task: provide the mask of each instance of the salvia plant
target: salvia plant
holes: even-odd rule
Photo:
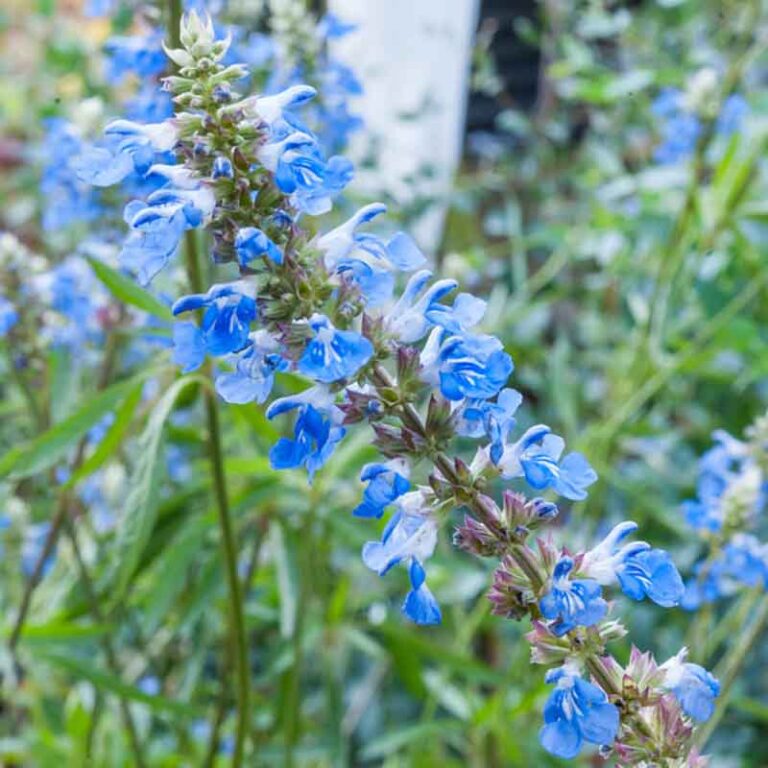
[[[731,596],[748,587],[764,590],[768,581],[768,546],[758,538],[768,487],[766,472],[768,468],[768,418],[764,415],[756,420],[746,431],[744,440],[736,439],[721,429],[713,434],[716,444],[700,458],[696,498],[683,502],[682,511],[686,523],[700,536],[705,553],[695,565],[681,604],[687,610],[695,610],[706,604]]]
[[[326,231],[316,225],[353,176],[350,161],[328,152],[302,116],[316,89],[300,83],[271,94],[243,95],[238,89],[249,71],[228,58],[230,40],[216,36],[211,19],[189,12],[166,52],[178,71],[161,82],[175,104],[175,116],[159,121],[115,120],[106,126],[103,143],[78,158],[79,179],[97,187],[112,186],[134,173],[154,186],[148,195],[127,203],[123,216],[131,229],[120,254],[121,264],[145,286],[176,260],[185,240],[191,293],[173,301],[173,358],[183,371],[212,370],[216,394],[227,403],[268,403],[277,375],[293,371],[309,382],[307,389],[269,402],[266,417],[293,419],[292,436],[279,438],[268,456],[274,469],[305,469],[310,482],[355,424],[369,423],[383,460],[365,466],[360,479],[366,484],[354,516],[374,522],[390,514],[380,537],[367,543],[361,553],[365,566],[382,576],[399,564],[407,570],[410,585],[401,612],[415,624],[439,624],[442,610],[427,584],[427,565],[443,528],[454,523],[454,545],[496,565],[488,595],[494,613],[515,620],[530,619],[531,661],[544,667],[550,691],[539,741],[553,755],[571,759],[590,743],[622,765],[698,766],[706,763],[692,745],[695,725],[711,717],[720,685],[703,667],[687,661],[685,648],[663,664],[636,648],[622,664],[608,647],[627,632],[614,614],[618,594],[670,608],[684,600],[685,586],[669,554],[633,537],[638,525],[622,521],[589,550],[558,543],[568,532],[551,529],[563,501],[581,501],[598,477],[583,454],[566,451],[563,439],[543,424],[515,434],[516,414],[523,396],[507,386],[514,364],[498,338],[478,330],[486,302],[458,289],[456,280],[434,278],[414,240],[404,232],[382,237],[370,223],[386,212],[383,204],[367,204],[345,222]],[[213,262],[233,279],[206,286],[195,249],[196,230],[204,230]],[[237,576],[231,550],[228,574],[240,674],[245,663]],[[220,465],[215,470],[225,548],[232,548]],[[216,404],[208,397],[209,434],[217,438]],[[474,457],[461,458],[456,447],[476,442]],[[239,728],[234,749],[241,752],[247,733]],[[741,446],[744,464],[762,460]],[[248,708],[247,687],[242,686],[238,705]],[[396,292],[400,273],[407,274],[403,291]]]

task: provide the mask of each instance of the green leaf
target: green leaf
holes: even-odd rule
[[[179,379],[169,388],[154,407],[139,441],[138,459],[129,484],[129,490],[116,534],[114,563],[115,563],[113,600],[117,603],[121,600],[138,564],[156,521],[160,481],[163,469],[162,443],[163,429],[178,396],[185,388],[205,381],[204,377],[196,375]]]
[[[274,524],[271,529],[277,575],[277,581],[280,600],[280,632],[282,637],[289,638],[293,636],[296,624],[298,598],[297,569],[290,535],[281,524]]]
[[[0,478],[8,477],[17,479],[40,473],[52,466],[66,454],[70,447],[82,437],[105,415],[111,411],[142,381],[156,371],[147,370],[134,377],[115,384],[90,398],[87,402],[71,415],[42,434],[25,443],[10,450],[0,460]]]
[[[101,281],[114,297],[126,304],[132,305],[165,321],[170,321],[174,318],[169,308],[158,299],[137,285],[133,280],[101,261],[92,257],[86,257],[97,278]]]
[[[77,623],[57,619],[44,624],[32,625],[24,625],[21,636],[21,643],[25,645],[34,645],[35,647],[47,644],[59,644],[63,642],[74,642],[86,640],[108,634],[114,630],[113,625],[103,624],[93,624]]]
[[[162,696],[155,696],[147,694],[123,681],[110,673],[99,669],[95,667],[92,659],[85,661],[71,655],[65,656],[54,653],[39,652],[39,658],[91,683],[99,689],[115,694],[123,698],[145,704],[154,711],[172,713],[185,718],[193,718],[201,716],[205,711],[200,708],[168,699]]]
[[[64,487],[69,489],[91,474],[104,464],[115,452],[122,442],[124,437],[130,426],[135,412],[141,400],[143,382],[137,382],[135,388],[129,393],[116,413],[114,421],[107,433],[90,456],[72,475]]]
[[[427,743],[432,739],[446,740],[459,748],[463,741],[463,732],[466,726],[459,722],[454,720],[443,719],[393,730],[381,737],[373,740],[362,750],[360,757],[364,760],[373,760],[393,754],[412,744],[419,742],[423,744]]]

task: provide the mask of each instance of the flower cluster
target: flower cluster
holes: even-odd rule
[[[652,104],[652,111],[658,120],[661,140],[654,152],[655,161],[664,164],[672,164],[685,159],[691,155],[706,125],[711,125],[716,133],[726,136],[738,131],[749,110],[747,103],[741,95],[734,93],[726,96],[721,105],[716,71],[709,69],[702,69],[692,78],[684,91],[676,88],[664,88]]]
[[[697,498],[683,503],[682,510],[686,523],[698,533],[707,544],[708,552],[694,567],[693,576],[687,584],[682,604],[686,609],[695,610],[702,605],[732,594],[744,587],[766,587],[768,583],[768,546],[753,534],[768,500],[768,416],[762,416],[746,431],[745,440],[739,440],[722,431],[714,432],[715,445],[703,455],[699,463],[699,475],[697,483]]]
[[[606,653],[606,643],[625,632],[610,616],[609,594],[617,589],[633,600],[648,599],[665,608],[680,603],[684,585],[668,554],[641,541],[626,541],[637,525],[624,521],[591,550],[574,553],[545,536],[530,539],[558,516],[557,498],[580,501],[598,477],[583,455],[565,450],[565,441],[542,424],[514,435],[522,395],[506,386],[514,365],[499,339],[480,330],[486,302],[458,290],[454,280],[434,280],[416,243],[404,231],[382,236],[368,226],[386,210],[381,204],[367,205],[338,227],[318,234],[308,222],[329,210],[352,176],[352,167],[344,158],[327,155],[317,134],[302,120],[302,109],[316,94],[311,86],[293,85],[275,94],[243,96],[234,89],[246,68],[225,62],[229,43],[216,38],[211,21],[190,13],[181,25],[182,48],[167,50],[179,73],[164,80],[179,111],[167,122],[144,124],[119,120],[106,129],[116,139],[100,168],[114,177],[141,157],[143,173],[164,181],[146,200],[129,203],[125,217],[131,228],[122,261],[146,284],[171,261],[185,232],[204,227],[211,237],[213,260],[233,278],[175,301],[173,314],[198,313],[199,321],[184,320],[174,328],[174,359],[188,372],[212,355],[220,362],[215,389],[226,402],[267,402],[280,371],[296,371],[312,383],[305,391],[274,400],[267,408],[267,418],[294,413],[292,436],[280,438],[269,455],[275,469],[304,467],[312,479],[354,423],[369,422],[384,460],[365,466],[361,478],[366,486],[354,515],[375,520],[394,509],[379,538],[364,545],[364,565],[380,576],[403,564],[411,582],[401,610],[418,625],[441,621],[439,602],[428,586],[426,568],[444,524],[455,509],[467,510],[454,541],[462,550],[498,561],[489,597],[497,615],[534,620],[530,640],[534,661],[551,667],[546,679],[557,687],[546,705],[541,743],[562,758],[576,755],[584,743],[599,744],[622,764],[696,764],[689,752],[693,721],[707,717],[718,689],[713,678],[680,655],[663,666],[636,651],[627,669]],[[449,453],[456,435],[478,441],[470,463]],[[507,488],[498,503],[492,492],[502,482],[533,490],[533,499]],[[419,463],[428,467],[421,485],[412,482]],[[400,272],[409,275],[399,296],[395,290]]]

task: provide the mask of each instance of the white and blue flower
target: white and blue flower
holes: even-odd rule
[[[550,629],[558,637],[578,626],[592,626],[602,619],[607,611],[607,602],[603,599],[600,585],[595,579],[571,579],[570,575],[574,568],[574,559],[563,555],[554,567],[550,591],[540,599],[539,606],[542,616],[552,622]]]
[[[298,370],[303,374],[321,383],[330,383],[354,376],[370,359],[374,350],[370,341],[355,331],[341,331],[336,329],[327,317],[316,313],[309,319],[308,323],[314,335],[307,345],[298,362]]]
[[[409,468],[407,462],[400,457],[383,463],[373,463],[365,465],[362,470],[360,478],[362,482],[369,482],[364,492],[362,501],[353,511],[354,516],[369,518],[380,518],[387,507],[410,489],[409,474]]]
[[[605,692],[595,685],[582,679],[576,670],[567,666],[547,671],[545,679],[548,684],[557,684],[546,703],[543,712],[545,724],[540,731],[539,738],[542,745],[549,753],[564,759],[571,759],[577,756],[585,742],[600,745],[610,745],[615,740],[620,722],[619,712],[616,706],[608,702]]]

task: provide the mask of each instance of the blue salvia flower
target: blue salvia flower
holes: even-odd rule
[[[425,261],[425,257],[411,237],[403,232],[398,232],[386,240],[374,234],[357,231],[360,227],[386,211],[386,205],[374,203],[362,208],[345,223],[318,238],[315,244],[324,255],[324,263],[330,273],[340,275],[356,284],[365,298],[367,307],[374,308],[382,305],[390,299],[395,284],[394,271],[411,271],[421,266]]]
[[[492,462],[497,465],[501,459],[509,432],[513,429],[516,423],[515,414],[522,402],[522,395],[514,389],[504,388],[495,401],[468,398],[461,402],[457,411],[456,430],[459,435],[476,438],[487,436],[490,440],[489,454]]]
[[[88,148],[80,133],[72,124],[61,118],[51,118],[44,121],[46,134],[42,143],[43,164],[40,187],[43,198],[42,221],[43,228],[47,231],[57,231],[76,222],[93,220],[103,213],[103,209],[92,189],[77,176],[78,157]]]
[[[334,403],[334,398],[325,386],[315,386],[298,395],[286,397],[273,401],[266,413],[268,420],[291,410],[298,410],[293,439],[280,438],[270,452],[270,462],[274,469],[290,469],[304,466],[307,470],[310,482],[315,473],[330,457],[336,446],[347,432],[341,424],[343,420],[343,413]]]
[[[382,576],[399,563],[408,564],[412,588],[402,606],[403,613],[416,623],[423,624],[439,623],[441,619],[440,610],[433,596],[426,586],[423,564],[433,553],[437,542],[437,524],[430,513],[430,509],[421,490],[416,490],[403,495],[396,501],[397,511],[390,519],[382,534],[381,540],[368,542],[363,548],[362,557],[365,565]]]
[[[400,297],[383,316],[384,328],[396,339],[405,344],[412,344],[422,339],[434,325],[427,317],[428,311],[439,304],[441,299],[451,293],[457,286],[457,281],[449,279],[439,280],[427,288],[433,274],[427,270],[420,270],[410,277]]]
[[[406,597],[402,606],[402,612],[415,623],[421,625],[433,625],[440,624],[442,620],[441,612],[437,601],[425,583],[426,574],[422,565],[419,560],[413,557],[409,570],[409,576],[411,588]]]
[[[601,620],[607,612],[607,603],[602,597],[602,591],[599,583],[593,579],[571,579],[570,575],[574,568],[574,560],[570,557],[564,556],[556,563],[553,574],[551,590],[540,599],[539,607],[543,617],[552,621],[551,630],[558,637],[578,626],[592,626]]]
[[[744,120],[750,112],[749,106],[744,97],[739,94],[731,94],[724,102],[717,120],[716,127],[717,132],[723,135],[727,136],[737,132],[740,130]]]
[[[104,50],[107,55],[106,65],[106,79],[111,84],[119,84],[131,73],[142,79],[151,78],[161,74],[167,69],[167,60],[162,45],[163,35],[158,32],[151,32],[143,35],[115,36],[108,39],[104,45]]]
[[[241,280],[230,284],[218,284],[211,287],[207,293],[188,295],[176,301],[172,308],[173,315],[178,315],[186,312],[204,309],[201,330],[207,352],[212,355],[222,355],[239,351],[247,345],[250,330],[250,326],[256,317],[256,302],[249,294],[251,287]]]
[[[654,157],[658,163],[671,164],[684,160],[692,154],[703,129],[702,120],[696,112],[693,100],[680,90],[675,88],[664,88],[653,102],[651,109],[660,122],[661,141],[654,150]],[[740,94],[731,94],[724,101],[715,122],[715,132],[727,136],[739,130],[749,110],[747,103]]]
[[[497,394],[507,382],[514,368],[511,357],[504,351],[501,343],[495,336],[472,334],[450,335],[442,328],[434,328],[421,355],[422,374],[429,383],[437,384],[442,394],[449,400],[456,401],[466,398],[475,399],[488,399]]]
[[[191,322],[181,322],[173,324],[173,351],[172,356],[173,362],[181,367],[183,373],[189,373],[199,368],[204,362],[206,355],[206,344],[204,335],[198,326]]]
[[[259,159],[268,170],[274,173],[275,182],[280,190],[288,195],[291,202],[298,210],[311,215],[319,215],[328,212],[332,206],[332,199],[338,195],[352,178],[353,166],[348,160],[337,156],[326,159],[315,137],[304,131],[296,131],[283,138],[264,144],[258,152]]]
[[[605,693],[597,686],[581,678],[576,670],[567,666],[547,671],[545,682],[557,685],[544,706],[544,724],[539,734],[540,743],[549,753],[564,759],[571,759],[577,756],[585,742],[600,745],[611,745],[617,736],[620,721],[618,708],[609,702]]]
[[[279,248],[261,229],[254,227],[248,227],[238,230],[235,242],[235,247],[239,263],[245,267],[256,258],[265,257],[269,259],[274,263],[280,265],[283,260],[283,255]]]
[[[714,712],[716,699],[720,691],[720,684],[709,672],[699,665],[685,661],[688,649],[684,648],[677,654],[659,667],[665,674],[663,686],[675,696],[684,712],[695,721],[703,722],[709,719]]]
[[[236,369],[230,373],[224,373],[217,376],[215,382],[216,391],[226,402],[242,404],[254,401],[264,403],[271,391],[276,371],[287,370],[288,363],[280,354],[281,348],[279,342],[263,328],[250,334],[248,347],[232,358]]]
[[[688,610],[694,610],[702,605],[733,594],[745,586],[753,587],[768,583],[768,546],[746,531],[755,524],[768,499],[768,487],[759,457],[765,453],[765,446],[760,442],[758,421],[748,430],[749,440],[738,440],[720,429],[713,434],[716,444],[703,455],[699,463],[699,474],[697,482],[697,499],[683,502],[682,511],[687,523],[707,539],[711,552],[693,568],[693,576],[686,585],[682,605]]]
[[[425,261],[425,257],[411,237],[403,232],[398,232],[386,240],[376,235],[357,231],[360,227],[386,212],[386,205],[379,203],[373,203],[363,207],[346,222],[319,237],[316,242],[317,248],[323,252],[326,267],[332,272],[338,268],[339,263],[346,260],[358,250],[376,260],[387,263],[397,270],[411,271],[421,266]]]
[[[307,345],[297,364],[299,372],[318,382],[330,383],[351,377],[370,359],[373,353],[373,347],[370,341],[354,331],[340,331],[335,328],[327,317],[316,313],[309,319],[308,323],[314,335]]]
[[[503,477],[507,478],[524,477],[530,486],[538,490],[552,488],[560,495],[572,500],[581,500],[587,497],[586,489],[597,480],[597,475],[582,454],[575,452],[570,453],[561,459],[565,444],[561,437],[552,433],[548,426],[537,425],[528,429],[516,443],[505,446],[498,463]]]
[[[410,487],[408,463],[403,459],[393,459],[385,463],[373,463],[365,465],[362,470],[360,478],[362,482],[369,482],[365,490],[362,501],[353,511],[353,515],[360,517],[380,518],[387,506],[408,491]]]
[[[602,542],[585,554],[579,571],[605,586],[618,583],[624,593],[633,599],[640,600],[647,597],[662,607],[672,607],[679,604],[684,594],[684,587],[681,576],[668,553],[662,550],[652,548],[644,541],[628,543],[621,546],[624,539],[637,530],[637,523],[626,521],[615,526]]]
[[[4,337],[18,321],[19,317],[18,313],[13,303],[1,295],[0,296],[0,337]]]
[[[76,165],[77,174],[80,179],[92,185],[102,187],[111,186],[121,181],[134,171],[144,177],[158,161],[158,156],[170,152],[178,141],[178,131],[171,121],[143,124],[128,120],[120,119],[109,123],[104,130],[109,145],[102,147],[94,146],[81,153],[77,158]]]

